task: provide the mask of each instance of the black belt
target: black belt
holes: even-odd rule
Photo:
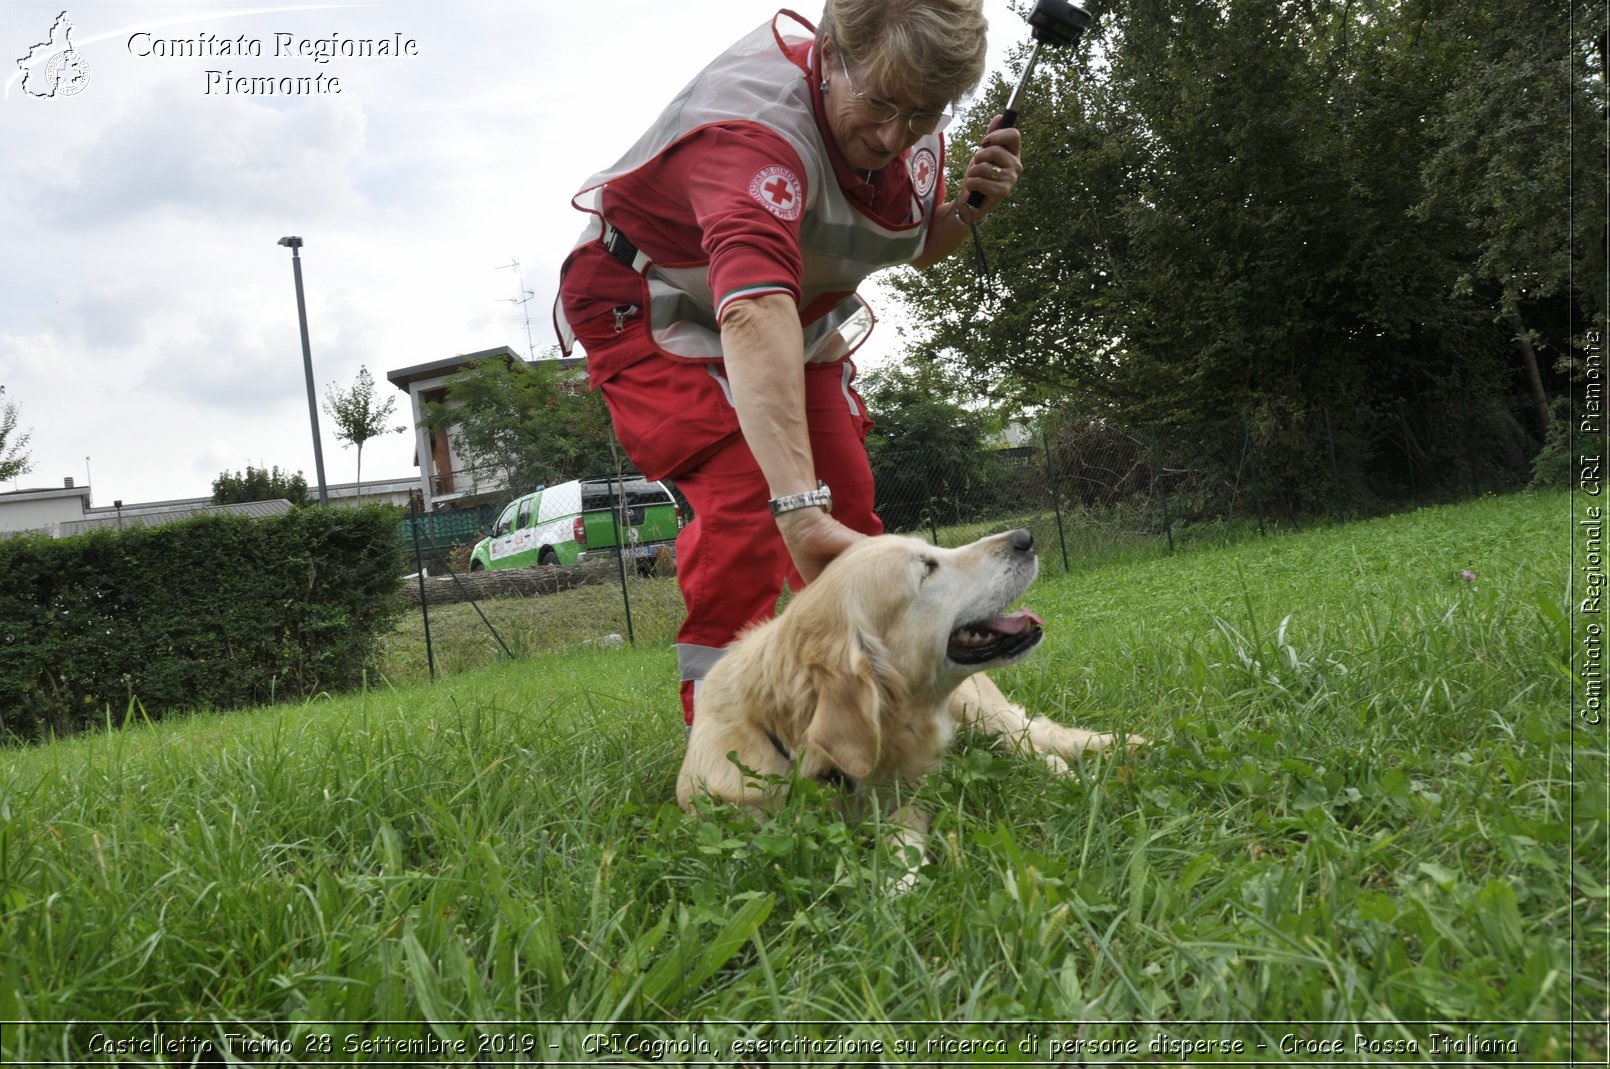
[[[831,767],[815,778],[820,782],[852,791],[856,785],[854,780],[837,767]],[[792,756],[777,736],[769,730],[765,730],[765,734],[776,750],[786,761],[792,764],[793,760]]]

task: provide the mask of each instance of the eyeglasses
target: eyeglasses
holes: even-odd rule
[[[850,92],[870,118],[881,126],[903,116],[907,127],[913,135],[923,136],[944,130],[952,120],[952,114],[924,109],[918,109],[902,112],[897,104],[891,101],[869,96],[855,86],[842,53],[835,48]]]

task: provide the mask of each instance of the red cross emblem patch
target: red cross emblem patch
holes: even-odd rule
[[[787,166],[775,165],[763,169],[756,174],[749,185],[749,194],[768,210],[786,221],[792,221],[800,217],[804,207],[804,195],[801,182]]]
[[[939,168],[935,154],[931,149],[924,148],[910,156],[909,167],[914,189],[919,197],[925,198],[934,190],[939,174]]]

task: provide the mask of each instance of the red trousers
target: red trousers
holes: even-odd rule
[[[768,508],[769,487],[740,431],[722,365],[689,363],[655,353],[623,367],[619,350],[610,353],[609,366],[619,369],[599,384],[617,433],[628,456],[649,479],[670,479],[693,506],[694,518],[677,540],[678,578],[687,613],[677,638],[684,720],[691,725],[696,687],[740,630],[773,616],[785,580],[794,591],[803,585]],[[816,475],[832,489],[835,518],[856,531],[877,535],[883,527],[873,511],[874,485],[864,443],[871,422],[851,385],[855,367],[847,361],[805,367],[806,408]],[[629,331],[617,345],[645,345]]]

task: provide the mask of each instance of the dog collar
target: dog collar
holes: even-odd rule
[[[815,778],[821,782],[852,791],[856,785],[854,780],[837,767],[832,767]],[[766,730],[765,734],[777,752],[792,766],[793,758],[790,752],[773,732]]]

